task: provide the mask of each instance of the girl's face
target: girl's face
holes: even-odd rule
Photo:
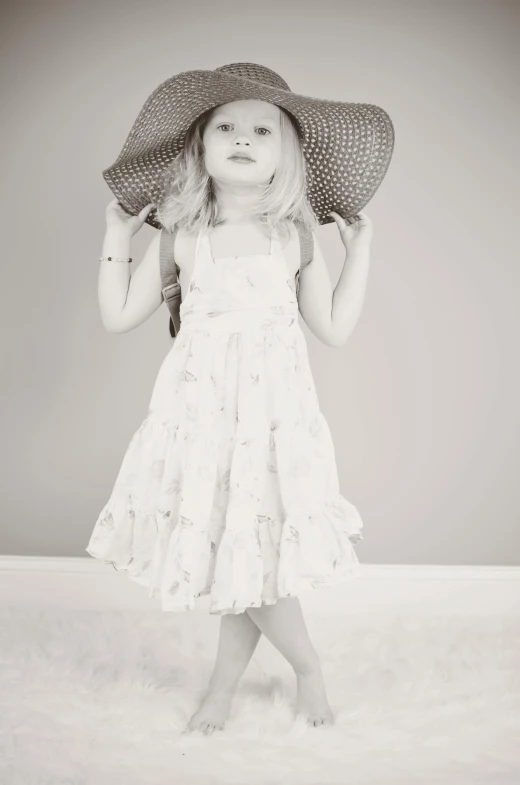
[[[205,149],[205,163],[207,171],[217,183],[233,185],[252,185],[267,184],[274,173],[278,164],[281,149],[280,110],[276,105],[260,100],[246,99],[228,103],[217,107],[211,112],[202,136]],[[248,155],[254,160],[247,162],[233,160],[234,155]]]

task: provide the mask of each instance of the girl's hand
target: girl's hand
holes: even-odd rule
[[[347,253],[351,252],[357,248],[362,248],[369,249],[372,238],[373,228],[372,221],[365,212],[359,211],[351,220],[350,225],[340,216],[334,212],[328,212],[336,222],[344,245]]]
[[[146,205],[136,216],[130,215],[116,198],[109,203],[106,209],[106,218],[107,230],[115,230],[131,237],[141,228],[150,210],[154,207],[153,203]]]

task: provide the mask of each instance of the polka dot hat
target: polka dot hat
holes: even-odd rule
[[[149,203],[157,204],[164,197],[162,174],[183,148],[186,134],[193,121],[205,112],[221,104],[244,99],[258,99],[273,103],[291,114],[297,125],[307,166],[307,196],[320,225],[335,220],[327,214],[333,210],[347,220],[364,208],[381,183],[388,169],[394,147],[394,131],[392,121],[384,110],[374,105],[320,99],[294,93],[280,76],[266,67],[251,63],[234,63],[212,70],[190,70],[170,77],[156,88],[143,105],[115,163],[103,171],[105,181],[126,210],[134,215]],[[156,228],[161,229],[153,207],[145,221]]]

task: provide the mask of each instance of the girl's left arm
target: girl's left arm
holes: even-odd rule
[[[359,319],[365,296],[370,259],[370,245],[372,233],[372,224],[366,213],[358,212],[359,219],[349,225],[337,213],[330,213],[336,222],[346,249],[346,256],[342,272],[335,288],[333,289],[319,243],[314,234],[314,247],[315,251],[313,260],[301,270],[299,289],[299,308],[305,322],[318,338],[329,346],[339,348],[345,344]]]
[[[346,251],[344,266],[332,297],[331,318],[331,329],[334,336],[334,346],[341,346],[346,342],[360,316],[364,301],[370,263],[370,247],[373,231],[372,222],[366,213],[360,211],[357,215],[357,219],[349,224],[340,216],[334,212],[330,213],[336,222]]]

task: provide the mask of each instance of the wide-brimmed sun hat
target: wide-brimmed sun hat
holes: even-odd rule
[[[116,197],[130,214],[135,215],[149,203],[156,205],[164,198],[163,173],[182,150],[187,132],[194,121],[205,112],[219,105],[238,100],[255,99],[273,103],[291,114],[296,123],[307,168],[307,197],[321,225],[335,220],[327,214],[332,210],[347,220],[365,207],[380,185],[388,169],[394,146],[394,128],[389,115],[381,108],[372,104],[343,102],[311,97],[294,93],[280,76],[266,67],[251,63],[233,63],[210,70],[191,70],[174,75],[159,85],[144,103],[114,164],[103,171],[103,177]],[[158,229],[162,228],[153,207],[148,214],[146,222]]]

